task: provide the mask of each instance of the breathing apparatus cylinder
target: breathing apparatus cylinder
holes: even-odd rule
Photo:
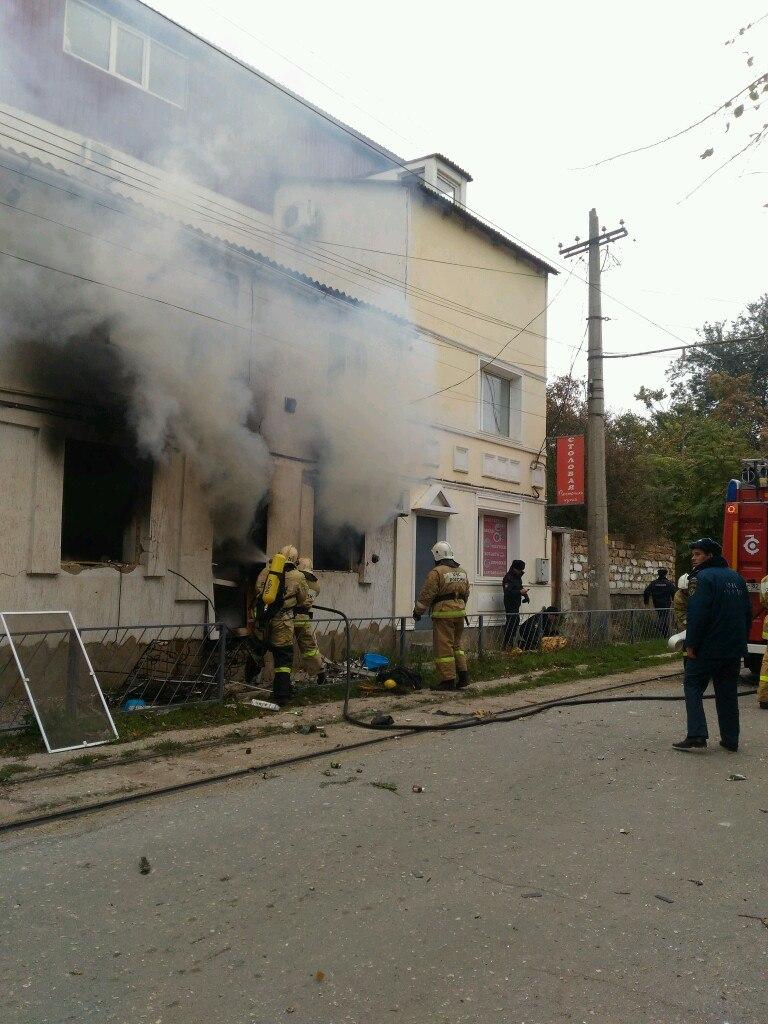
[[[286,557],[280,553],[275,555],[271,559],[262,597],[262,601],[265,606],[270,606],[275,602],[279,594],[282,580],[284,576],[286,561]]]

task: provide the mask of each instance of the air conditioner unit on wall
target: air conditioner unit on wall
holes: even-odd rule
[[[320,224],[320,213],[313,201],[308,199],[291,204],[284,209],[282,216],[282,228],[292,235],[304,238],[316,236],[319,232]]]

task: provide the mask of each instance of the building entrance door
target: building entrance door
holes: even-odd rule
[[[417,515],[416,520],[415,569],[415,598],[418,594],[427,574],[435,564],[431,549],[438,540],[440,522],[438,518],[433,516]],[[431,618],[427,612],[415,626],[416,629],[431,629]]]

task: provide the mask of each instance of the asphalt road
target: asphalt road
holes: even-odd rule
[[[674,753],[669,743],[683,734],[680,705],[620,705],[553,712],[522,722],[398,741],[350,755],[281,772],[279,777],[216,786],[7,837],[0,844],[0,886],[2,913],[0,1019],[9,1024],[276,1024],[337,1024],[509,1022],[544,1024],[566,1021],[619,1024],[760,1024],[768,1019],[768,919],[768,823],[768,717],[750,697],[743,701],[744,747],[735,757],[714,746],[705,755]],[[150,860],[150,874],[140,874],[140,857]],[[730,772],[742,772],[746,781],[728,781]]]

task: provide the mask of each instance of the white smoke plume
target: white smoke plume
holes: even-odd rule
[[[143,201],[142,191],[112,187],[108,173],[71,171],[77,184],[69,191],[50,187],[56,176],[35,164],[13,162],[0,171],[0,210],[7,255],[0,257],[0,358],[4,383],[34,384],[41,393],[110,407],[114,423],[127,426],[139,451],[160,462],[175,445],[193,462],[209,500],[218,540],[246,538],[256,508],[269,492],[275,451],[315,459],[318,509],[330,524],[367,530],[382,524],[396,512],[406,478],[419,474],[420,427],[412,400],[430,389],[432,371],[421,344],[408,324],[320,292],[306,281],[292,281],[218,242],[206,240],[181,223],[180,206],[155,204],[154,214],[119,196],[118,191]],[[231,128],[211,123],[205,134],[171,132],[162,148],[152,153],[151,162],[164,169],[163,191],[189,197],[202,179],[242,191],[260,160],[275,193],[285,173],[299,177],[310,116],[300,109],[294,125],[286,117],[285,101],[270,100],[269,88],[258,82],[252,114],[263,122],[264,152],[246,155]],[[6,20],[0,63],[15,70],[11,93],[20,109],[35,109],[46,84],[39,68],[2,49],[13,36]],[[125,89],[126,100],[103,100],[103,118],[122,117],[118,104],[134,100],[131,89]],[[395,287],[381,305],[404,309]],[[106,159],[117,178],[128,166]],[[296,399],[295,414],[285,413],[284,397]],[[264,239],[256,233],[251,248],[258,251]]]

